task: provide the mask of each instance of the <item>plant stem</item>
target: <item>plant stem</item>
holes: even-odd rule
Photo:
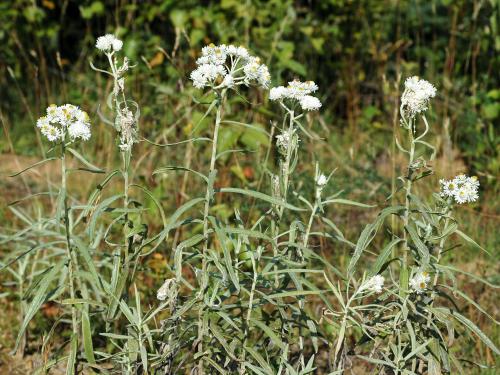
[[[310,233],[314,219],[316,212],[317,208],[318,210],[318,205],[317,201],[316,201],[313,207],[311,214],[309,218],[308,224],[304,237],[303,242],[303,246],[306,247],[308,246],[308,238],[309,240]]]
[[[68,273],[70,293],[70,299],[75,300],[74,271],[74,262],[71,241],[71,237],[68,206],[67,199],[67,188],[66,171],[65,148],[64,139],[61,145],[61,188],[63,196],[64,223],[65,227],[66,247],[68,262]],[[72,331],[77,340],[77,344],[79,341],[79,333],[77,317],[77,310],[75,304],[71,303],[72,327]],[[72,373],[76,373],[77,360],[75,362],[75,368],[72,369]]]
[[[286,157],[285,164],[283,168],[283,198],[286,203],[287,200],[290,170],[290,165],[292,150],[292,144],[293,126],[295,118],[293,110],[289,110],[288,113],[290,117],[289,122],[288,134],[289,138],[289,142]],[[283,213],[284,209],[282,205],[280,208],[280,219]]]
[[[405,210],[403,218],[403,243],[402,247],[403,251],[402,267],[400,275],[400,291],[402,297],[406,296],[408,288],[408,277],[409,273],[408,266],[408,255],[410,251],[408,244],[408,237],[406,229],[409,223],[410,217],[411,201],[411,194],[413,174],[413,168],[415,149],[415,142],[413,132],[413,120],[410,120],[409,123],[405,123],[407,127],[409,140],[410,140],[410,147],[408,165],[407,170],[405,194]]]
[[[123,203],[124,209],[127,209],[129,204],[128,192],[129,188],[129,169],[131,154],[131,150],[127,150],[122,153],[123,163],[123,170],[122,170],[124,186],[124,199]],[[128,239],[126,236],[124,240],[125,242],[125,260],[128,256],[129,251],[128,246]],[[127,225],[128,217],[128,213],[125,213],[125,225]]]
[[[246,351],[245,349],[248,341],[250,321],[253,305],[253,300],[256,287],[257,279],[257,271],[255,261],[252,254],[252,262],[253,276],[251,289],[250,291],[249,302],[246,319],[246,323],[244,335],[245,337],[243,344],[242,353],[242,357],[240,371],[240,375],[245,375],[245,367]]]
[[[436,272],[434,276],[434,278],[432,282],[432,287],[430,307],[432,307],[433,303],[436,293],[434,290],[437,284],[437,283],[439,276],[439,271],[437,267],[436,268]],[[438,265],[441,259],[444,247],[447,237],[442,237],[444,238],[441,238],[436,259],[436,265]],[[448,228],[450,218],[446,216],[443,232],[446,232]],[[432,314],[429,310],[428,317],[427,328],[429,328],[431,324],[431,318]],[[445,213],[446,215],[446,210]]]
[[[404,224],[405,228],[409,223],[411,191],[412,187],[412,167],[414,160],[415,145],[413,136],[413,132],[410,124],[408,131],[410,142],[410,149],[408,165],[407,176],[405,200],[405,213],[403,219]],[[409,249],[408,245],[406,229],[404,229],[403,232],[404,247],[403,260],[403,266],[406,268],[408,264],[408,253]]]
[[[217,99],[216,108],[216,118],[212,142],[212,147],[209,172],[206,192],[203,219],[203,231],[204,241],[202,253],[202,266],[200,292],[199,298],[203,303],[205,290],[208,285],[208,281],[206,253],[208,251],[209,235],[208,221],[210,205],[212,198],[216,172],[215,165],[217,153],[217,147],[218,137],[222,116],[223,103],[225,98],[226,89],[223,89]],[[203,317],[203,309],[200,307],[198,315],[198,351],[199,355],[203,352],[203,336],[206,328]],[[198,375],[204,374],[203,357],[204,356],[200,355],[200,360],[198,367]]]

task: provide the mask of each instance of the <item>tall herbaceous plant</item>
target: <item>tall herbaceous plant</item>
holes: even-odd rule
[[[497,355],[499,349],[452,302],[458,296],[489,317],[481,307],[457,287],[456,276],[460,273],[481,280],[446,263],[446,254],[458,249],[451,241],[458,236],[479,248],[460,228],[453,214],[457,206],[478,200],[478,178],[461,175],[441,180],[430,202],[418,195],[418,185],[432,174],[430,162],[436,150],[426,139],[430,126],[424,114],[437,90],[429,83],[416,77],[407,79],[401,101],[401,138],[396,138],[397,147],[409,160],[396,194],[401,204],[384,208],[373,223],[366,226],[355,243],[345,238],[334,222],[329,207],[337,204],[370,207],[341,197],[334,191],[333,172],[318,159],[313,165],[303,162],[304,144],[314,139],[303,123],[322,108],[316,82],[292,80],[285,86],[272,87],[269,68],[245,48],[232,45],[204,46],[189,77],[196,91],[196,104],[207,109],[201,121],[211,120],[207,135],[170,144],[156,144],[140,135],[140,107],[127,93],[127,74],[134,66],[124,54],[122,41],[110,33],[96,39],[96,63],[90,67],[111,81],[111,91],[93,119],[75,104],[50,105],[35,124],[49,145],[49,157],[16,174],[49,163],[60,165],[60,183],[12,204],[9,208],[27,227],[1,235],[1,242],[13,250],[0,266],[12,275],[13,295],[19,300],[20,326],[14,350],[22,355],[30,342],[30,324],[45,303],[57,304],[58,317],[40,340],[40,372],[47,373],[63,365],[67,373],[180,374],[308,374],[324,369],[338,375],[351,368],[356,359],[365,361],[376,371],[389,374],[462,373],[461,360],[452,349],[454,342],[476,335]],[[140,142],[145,147],[197,147],[201,158],[208,153],[205,170],[195,170],[183,165],[159,165],[150,177],[165,175],[168,182],[179,173],[187,173],[203,186],[190,193],[193,198],[176,207],[165,207],[148,187],[134,182],[134,158]],[[260,132],[269,139],[260,182],[251,189],[246,186],[225,186],[220,172],[224,159],[249,150],[223,150],[219,137],[223,128],[242,127]],[[115,165],[107,172],[91,163],[79,146],[95,139],[91,135],[99,119],[115,137]],[[316,247],[320,241],[346,246],[353,251],[347,269],[340,270],[320,256]],[[250,107],[244,96],[268,98],[275,115],[269,131],[242,120],[241,109],[245,107],[245,119],[259,111],[265,102]],[[165,270],[152,299],[141,281],[152,273],[148,261],[158,253],[165,254]],[[89,173],[98,177],[94,190],[83,200],[70,191],[75,173]],[[381,233],[386,218],[393,214],[401,223]],[[230,215],[220,215],[216,201],[230,202]],[[376,235],[387,237],[383,249],[373,246]],[[364,262],[368,252],[378,254],[375,262]],[[45,215],[39,208],[54,202]],[[302,180],[297,177],[299,171],[307,176]]]
[[[287,197],[293,171],[297,162],[298,133],[303,112],[318,109],[321,105],[318,99],[308,94],[318,89],[313,82],[302,83],[294,80],[286,90],[295,95],[287,108],[285,97],[279,98],[281,105],[288,109],[283,118],[283,133],[276,137],[276,152],[279,156],[278,172],[274,173],[264,166],[271,179],[269,193],[234,187],[215,188],[220,157],[227,151],[218,151],[218,137],[221,126],[242,126],[250,128],[255,126],[225,116],[230,95],[244,95],[245,86],[253,86],[268,91],[270,84],[270,75],[267,67],[244,48],[231,45],[211,45],[204,48],[190,77],[195,87],[204,90],[203,100],[208,106],[205,117],[211,115],[215,118],[209,139],[211,152],[208,172],[189,171],[203,180],[206,185],[206,195],[184,204],[193,205],[199,202],[203,207],[203,216],[191,224],[201,224],[202,232],[182,241],[175,247],[172,261],[175,277],[166,280],[158,293],[158,298],[170,304],[171,316],[163,321],[164,341],[170,343],[162,348],[168,371],[176,372],[180,355],[190,348],[196,349],[191,360],[196,363],[196,373],[282,373],[286,371],[304,371],[313,369],[314,353],[317,349],[316,324],[305,309],[305,296],[319,293],[318,289],[306,281],[306,275],[316,271],[308,268],[314,255],[305,245],[308,235],[298,217],[293,221],[294,213],[308,211],[288,203]],[[260,217],[247,219],[237,210],[224,222],[211,210],[216,195],[260,201]],[[195,283],[187,281],[183,272],[188,266],[196,276]],[[317,215],[316,209],[311,211],[311,216]],[[282,219],[286,212],[290,218]]]
[[[464,316],[458,306],[457,298],[461,298],[488,318],[495,320],[457,286],[457,276],[461,274],[492,285],[478,277],[456,268],[445,260],[445,254],[461,249],[452,240],[458,237],[475,246],[481,247],[459,229],[460,225],[454,215],[459,205],[474,202],[479,198],[478,192],[479,184],[477,177],[470,177],[462,174],[450,180],[441,179],[429,201],[418,195],[418,185],[423,184],[433,173],[430,163],[435,155],[435,148],[425,139],[430,129],[426,114],[430,101],[437,94],[433,84],[413,76],[405,81],[405,88],[401,98],[400,123],[403,136],[400,140],[395,133],[397,148],[408,160],[404,175],[399,177],[399,187],[395,193],[400,197],[400,204],[383,208],[375,221],[364,228],[356,244],[343,281],[339,283],[326,279],[341,309],[325,310],[324,319],[339,328],[339,336],[334,344],[333,359],[334,367],[339,373],[352,366],[355,358],[365,361],[383,373],[418,374],[464,373],[463,364],[469,365],[468,361],[456,356],[456,341],[466,340],[475,335],[498,356],[500,350],[474,323]],[[372,242],[382,227],[386,218],[392,215],[399,219],[401,224],[385,232],[387,238],[385,248],[375,249]],[[366,252],[370,250],[378,255],[371,267],[365,268],[359,261]],[[354,343],[347,341],[352,332],[360,332],[359,339]]]

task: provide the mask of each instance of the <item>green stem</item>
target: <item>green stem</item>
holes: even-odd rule
[[[406,296],[406,292],[409,288],[408,281],[409,270],[408,269],[408,254],[410,253],[410,249],[408,245],[408,237],[406,229],[409,223],[411,206],[411,194],[413,174],[413,167],[415,151],[415,143],[412,126],[412,119],[407,125],[408,135],[410,142],[410,146],[408,166],[407,170],[405,194],[405,212],[403,218],[403,222],[404,226],[403,231],[403,242],[402,246],[403,252],[402,268],[400,276],[400,289],[402,297]]]
[[[202,253],[202,266],[200,292],[199,298],[203,303],[205,291],[208,286],[207,262],[206,255],[208,250],[209,236],[208,220],[212,197],[215,179],[215,175],[216,171],[215,166],[217,154],[217,147],[219,131],[222,117],[222,110],[226,92],[224,88],[217,99],[216,108],[217,106],[215,124],[212,142],[212,147],[209,173],[206,192],[203,219],[203,231],[204,241]],[[198,314],[198,352],[200,355],[200,361],[198,365],[198,375],[204,374],[203,357],[201,354],[203,351],[203,338],[205,330],[205,325],[203,317],[203,309],[200,307]]]
[[[308,241],[312,227],[312,226],[316,212],[317,208],[318,210],[318,205],[317,201],[316,201],[313,207],[311,214],[309,218],[308,225],[305,233],[303,242],[303,246],[306,247],[308,246]]]
[[[70,293],[70,298],[75,301],[74,270],[74,257],[71,242],[71,236],[69,218],[69,212],[67,198],[67,188],[66,169],[65,150],[64,139],[61,145],[61,188],[63,196],[64,224],[65,224],[66,251],[68,260],[68,273]],[[79,342],[79,332],[76,306],[73,302],[71,305],[72,325],[72,329],[73,335],[77,338],[77,342]],[[72,373],[76,373],[77,360],[75,361],[75,367],[72,371]]]
[[[245,349],[248,341],[250,321],[252,312],[254,295],[256,287],[257,279],[257,271],[255,261],[252,254],[252,262],[253,276],[251,289],[250,291],[249,302],[246,319],[246,323],[244,335],[245,338],[243,343],[242,354],[241,364],[240,371],[240,375],[245,375],[245,368],[246,351]]]
[[[433,303],[436,293],[434,290],[437,284],[437,283],[439,276],[439,271],[437,267],[436,268],[436,272],[434,276],[434,278],[432,282],[432,287],[431,298],[430,307],[432,307]],[[440,241],[438,252],[436,259],[436,265],[438,265],[441,259],[444,247],[446,241],[446,237],[443,237]],[[446,232],[448,227],[450,218],[446,216],[443,232]],[[428,317],[427,328],[429,328],[431,324],[431,320],[432,314],[429,310]],[[446,215],[446,210],[445,213]]]
[[[293,110],[289,110],[288,113],[290,117],[289,120],[288,134],[289,138],[289,142],[286,156],[285,163],[282,169],[283,177],[283,197],[282,197],[285,202],[287,201],[288,190],[289,186],[290,165],[292,153],[292,149],[293,127],[294,121],[295,119]],[[279,210],[280,214],[280,219],[285,207],[281,206]]]

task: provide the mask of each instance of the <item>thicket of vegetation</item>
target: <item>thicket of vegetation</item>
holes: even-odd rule
[[[0,369],[16,373],[216,373],[231,374],[382,373],[391,374],[494,373],[498,336],[497,316],[498,260],[498,122],[500,115],[498,5],[495,1],[231,1],[156,1],[151,3],[88,1],[18,1],[0,4],[0,119],[3,129],[0,231],[0,296],[3,302]]]

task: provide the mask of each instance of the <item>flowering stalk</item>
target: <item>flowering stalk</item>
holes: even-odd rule
[[[270,100],[279,102],[280,106],[285,110],[282,133],[276,137],[276,143],[280,159],[279,182],[276,187],[276,181],[272,180],[273,195],[284,202],[287,202],[290,180],[295,164],[297,155],[299,139],[296,129],[300,127],[299,119],[303,117],[304,113],[296,115],[296,111],[299,107],[304,111],[309,111],[318,110],[321,106],[321,102],[315,96],[309,95],[318,89],[317,85],[312,81],[302,82],[295,80],[290,82],[287,87],[281,86],[272,88],[270,92]],[[274,239],[278,239],[280,234],[280,225],[282,220],[285,207],[283,205],[275,207],[276,213],[271,220],[271,230]],[[307,247],[309,235],[314,217],[321,199],[317,199],[319,191],[315,191],[315,203],[310,216],[307,230],[303,240],[303,246]],[[301,324],[298,328],[299,332],[299,364],[305,370],[303,328]],[[305,306],[304,297],[299,297],[298,305],[301,312]],[[278,258],[278,249],[276,245],[273,245],[273,254],[274,258]],[[275,287],[279,287],[279,279],[276,273],[275,280]],[[300,260],[304,260],[303,252],[298,248]],[[286,327],[282,326],[282,334],[285,334]],[[284,126],[288,116],[288,126]],[[273,267],[277,272],[277,264]]]
[[[246,321],[244,335],[243,349],[247,345],[249,334],[250,321],[252,313],[254,299],[254,295],[257,283],[257,279],[258,275],[257,270],[256,260],[253,255],[251,255],[252,269],[253,276],[252,279],[252,283],[250,291]],[[246,357],[246,350],[242,350],[242,355],[240,369],[240,375],[244,375],[246,373],[245,369],[246,369],[245,363]],[[260,253],[258,252],[258,260],[260,257]]]
[[[74,264],[74,256],[71,243],[71,235],[69,217],[69,210],[67,200],[67,190],[66,167],[66,159],[65,154],[66,152],[64,140],[61,143],[61,184],[63,207],[64,213],[63,217],[65,228],[64,232],[66,240],[66,251],[68,259],[68,272],[70,295],[71,300],[75,300],[74,271],[76,264]],[[75,303],[71,303],[72,327],[73,335],[78,337],[79,333],[77,312]]]
[[[328,315],[342,316],[342,320],[340,324],[340,330],[334,352],[334,357],[333,362],[336,370],[342,370],[343,366],[342,362],[338,356],[345,341],[345,335],[348,321],[358,324],[362,327],[362,322],[357,322],[356,319],[359,315],[356,311],[359,307],[351,307],[352,304],[358,299],[369,296],[375,293],[378,294],[382,293],[385,280],[383,276],[377,274],[367,279],[362,281],[360,286],[355,290],[351,297],[348,296],[349,284],[347,284],[346,296],[347,302],[344,303],[344,299],[340,294],[340,293],[327,278],[327,282],[338,297],[339,301],[342,306],[343,311],[339,313],[334,313],[329,310],[326,311],[323,316]],[[362,306],[359,308],[364,308],[366,306]]]
[[[267,66],[261,63],[258,57],[251,56],[245,48],[232,45],[223,45],[216,46],[211,44],[202,48],[202,55],[196,60],[197,68],[191,72],[190,77],[193,82],[193,86],[199,89],[209,87],[216,96],[215,102],[216,110],[215,125],[212,140],[212,147],[203,216],[203,235],[204,239],[202,253],[202,264],[200,286],[198,298],[203,305],[205,297],[205,292],[209,284],[207,254],[209,243],[209,213],[213,197],[216,172],[215,165],[217,157],[217,147],[219,131],[222,120],[222,113],[227,91],[241,85],[249,86],[250,84],[255,83],[267,89],[270,80],[270,76]],[[199,358],[197,369],[198,375],[204,374],[203,342],[206,329],[204,315],[204,310],[201,306],[198,311],[198,323],[197,350]]]
[[[294,136],[294,121],[296,120],[294,111],[290,109],[283,104],[280,104],[286,109],[289,120],[289,124],[288,129],[286,135],[289,141],[287,147],[285,159],[281,167],[282,178],[283,180],[282,186],[283,188],[283,195],[282,197],[286,202],[287,200],[289,185],[289,179],[291,172],[290,168],[290,164],[292,156],[292,153],[296,150],[296,146],[292,140]],[[284,208],[282,205],[279,209],[279,217],[281,218],[283,214]]]
[[[408,289],[408,254],[410,251],[408,244],[407,232],[405,228],[408,226],[409,222],[411,205],[410,201],[413,179],[413,170],[412,168],[414,160],[415,145],[414,140],[411,119],[409,123],[404,122],[407,128],[410,147],[407,170],[405,192],[405,209],[403,219],[403,244],[402,242],[403,253],[401,279],[400,278],[402,297]]]
[[[436,90],[433,85],[426,81],[418,79],[418,77],[410,77],[405,82],[405,89],[402,95],[400,111],[401,115],[401,124],[407,131],[410,147],[410,151],[406,150],[400,146],[396,138],[396,143],[399,149],[408,154],[408,162],[405,191],[405,209],[403,217],[403,225],[404,223],[402,250],[403,248],[402,267],[400,275],[400,296],[405,296],[408,289],[408,255],[410,251],[406,229],[409,223],[411,208],[411,193],[413,181],[413,173],[419,166],[415,161],[415,148],[417,143],[426,143],[420,140],[427,134],[429,127],[427,121],[422,114],[425,125],[425,129],[423,133],[415,138],[416,126],[415,116],[427,110],[429,101],[436,94]]]
[[[206,254],[208,250],[209,238],[208,217],[212,199],[213,199],[215,178],[217,171],[215,167],[217,152],[217,147],[219,131],[222,118],[222,110],[226,94],[226,89],[223,89],[220,94],[216,93],[218,96],[216,99],[216,116],[213,136],[212,139],[212,146],[211,155],[205,200],[203,219],[203,232],[204,240],[202,254],[202,266],[200,292],[199,298],[203,303],[205,291],[208,286],[207,259]],[[200,307],[198,314],[198,352],[200,355],[199,370],[199,374],[204,374],[203,357],[203,336],[206,329],[203,317],[203,309]]]
[[[323,174],[319,172],[318,166],[316,166],[315,189],[315,197],[314,202],[309,219],[306,231],[303,240],[303,246],[307,248],[310,233],[312,226],[313,221],[317,211],[321,208],[322,204],[321,197],[322,192],[328,181],[328,178]]]
[[[67,185],[66,150],[67,145],[65,141],[69,140],[69,144],[81,140],[87,141],[91,135],[90,126],[90,122],[88,114],[77,107],[70,104],[59,106],[52,104],[47,108],[45,116],[40,117],[37,121],[36,125],[44,136],[50,141],[60,146],[61,174],[61,189],[60,196],[62,207],[57,208],[63,210],[63,215],[64,227],[63,234],[65,238],[69,286],[70,297],[72,301],[71,305],[72,327],[72,352],[69,357],[68,362],[69,367],[72,362],[74,367],[70,369],[71,373],[75,373],[77,365],[75,349],[81,341],[78,322],[78,312],[75,305],[75,279],[78,280],[75,274],[78,270],[76,254],[73,253],[71,227],[68,204]]]
[[[98,38],[96,42],[96,48],[106,55],[111,71],[98,69],[91,65],[94,70],[110,75],[113,79],[113,98],[114,106],[110,105],[111,109],[115,111],[114,127],[118,134],[119,147],[122,160],[121,174],[123,178],[123,196],[124,222],[123,226],[124,230],[123,249],[123,254],[119,247],[115,252],[114,257],[113,273],[111,283],[115,296],[120,296],[125,288],[130,271],[129,257],[133,242],[128,233],[129,217],[128,213],[129,201],[129,190],[131,185],[130,178],[130,163],[132,155],[132,147],[137,141],[137,119],[139,111],[138,104],[126,98],[125,91],[125,74],[129,68],[129,61],[125,56],[122,65],[118,64],[116,53],[120,51],[123,46],[123,42],[111,34],[107,34]],[[114,299],[108,311],[108,319],[112,319],[117,307],[117,303]],[[135,114],[130,110],[128,102],[136,106],[137,113]],[[137,265],[137,259],[131,274],[132,279]]]

